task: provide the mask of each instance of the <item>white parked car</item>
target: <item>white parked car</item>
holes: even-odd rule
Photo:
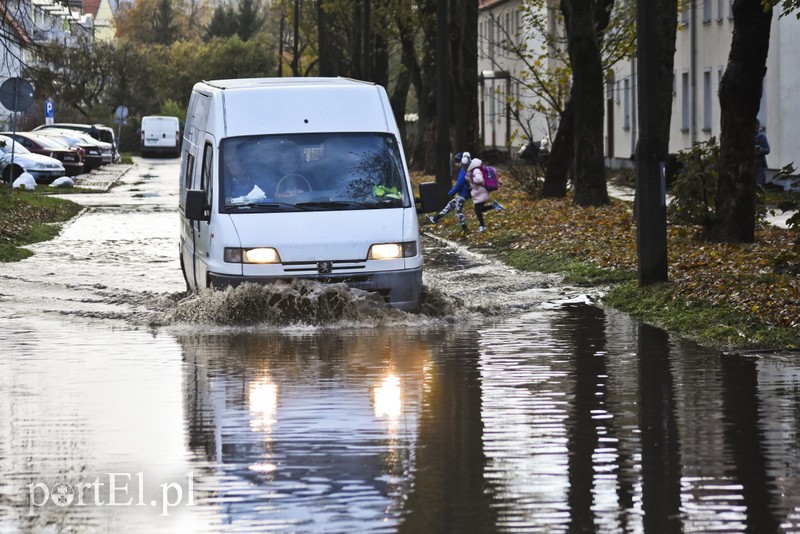
[[[49,184],[66,173],[62,163],[57,159],[38,154],[32,153],[19,143],[14,143],[10,137],[0,136],[0,175],[5,182],[11,182],[24,172],[30,173],[39,184]],[[13,147],[13,165],[12,162],[12,145]]]

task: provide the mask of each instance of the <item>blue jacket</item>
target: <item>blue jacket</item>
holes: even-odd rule
[[[453,188],[448,192],[448,196],[452,197],[453,195],[457,194],[461,196],[462,198],[467,199],[470,197],[470,187],[469,183],[466,178],[466,174],[464,169],[460,169],[457,181]]]

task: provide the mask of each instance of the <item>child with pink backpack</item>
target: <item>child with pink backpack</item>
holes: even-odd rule
[[[470,185],[470,193],[473,200],[474,210],[479,222],[479,231],[482,232],[487,229],[484,219],[483,213],[492,210],[500,211],[506,208],[495,200],[491,204],[487,205],[487,203],[490,199],[490,190],[496,190],[498,186],[496,170],[492,167],[484,166],[481,159],[473,158],[468,168],[466,177]]]

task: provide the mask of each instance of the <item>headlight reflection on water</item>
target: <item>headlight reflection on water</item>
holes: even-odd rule
[[[267,376],[250,383],[248,391],[248,400],[249,410],[252,417],[250,424],[251,428],[256,431],[269,429],[276,421],[277,406],[278,398],[278,386]]]
[[[373,399],[375,415],[378,417],[387,417],[393,419],[399,418],[402,411],[401,390],[399,378],[395,374],[390,374],[384,378],[380,384],[373,389]]]

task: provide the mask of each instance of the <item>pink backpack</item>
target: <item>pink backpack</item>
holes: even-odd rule
[[[489,191],[496,191],[499,186],[499,182],[496,169],[492,166],[481,166],[480,168],[483,175],[484,181],[484,187]]]

